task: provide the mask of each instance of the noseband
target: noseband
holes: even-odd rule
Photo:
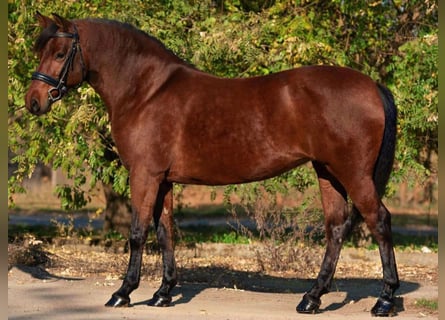
[[[82,71],[82,79],[75,87],[79,87],[85,79],[85,67],[80,45],[79,37],[76,26],[74,26],[75,33],[62,32],[58,32],[51,36],[53,38],[72,38],[72,43],[71,50],[59,74],[58,79],[52,77],[46,74],[37,71],[32,73],[32,80],[42,81],[52,86],[48,91],[48,98],[50,103],[53,103],[61,99],[68,92],[67,81],[68,75],[70,68],[72,71],[74,67],[73,62],[77,52],[79,52],[80,56]],[[57,91],[57,96],[53,96],[53,91]]]

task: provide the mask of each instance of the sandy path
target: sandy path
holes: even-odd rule
[[[157,282],[142,281],[140,288],[132,294],[132,307],[116,309],[103,307],[112,292],[118,288],[121,280],[108,280],[103,277],[91,277],[76,279],[50,278],[45,280],[39,279],[32,275],[33,270],[14,267],[9,271],[8,294],[8,318],[15,320],[34,319],[57,320],[86,319],[104,320],[123,319],[129,320],[144,319],[164,319],[197,320],[201,319],[220,320],[242,320],[253,319],[257,320],[314,319],[373,319],[369,312],[375,301],[375,292],[380,287],[379,283],[362,285],[360,280],[343,280],[338,282],[337,291],[323,296],[322,312],[316,315],[300,315],[295,312],[295,307],[304,292],[294,293],[268,293],[222,288],[214,288],[201,284],[183,284],[175,289],[174,294],[173,306],[168,308],[153,308],[146,306],[144,302],[156,291]],[[437,314],[430,314],[413,307],[413,301],[418,298],[437,299],[438,287],[430,284],[414,284],[410,282],[402,282],[398,304],[400,319],[439,319]],[[354,297],[360,297],[355,301],[344,304],[345,299],[352,301]]]

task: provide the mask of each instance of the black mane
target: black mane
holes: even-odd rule
[[[155,43],[161,48],[167,51],[178,59],[185,63],[183,60],[176,56],[174,52],[167,48],[161,41],[142,30],[129,23],[109,19],[97,18],[89,18],[84,20],[94,23],[108,25],[117,27],[128,31],[142,37]],[[35,43],[34,48],[35,52],[41,52],[50,39],[56,34],[59,28],[54,22],[49,27],[45,28],[39,36]],[[131,41],[131,39],[126,38],[125,41]]]

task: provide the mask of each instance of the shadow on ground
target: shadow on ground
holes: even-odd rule
[[[187,304],[203,291],[210,288],[216,288],[221,289],[225,288],[242,290],[256,292],[285,294],[293,293],[298,294],[303,294],[310,289],[315,279],[287,278],[265,275],[259,272],[246,272],[217,267],[198,267],[193,269],[185,268],[179,268],[180,279],[179,284],[172,292],[173,298],[172,306],[183,304]],[[335,279],[332,285],[331,291],[345,292],[346,296],[343,303],[332,304],[323,308],[322,310],[336,310],[341,308],[344,304],[352,301],[357,302],[363,299],[371,297],[377,298],[383,286],[382,279],[349,278]],[[405,281],[401,281],[400,288],[396,291],[397,295],[403,295],[415,291],[420,287],[420,283]],[[396,301],[397,311],[404,311],[403,298],[399,297]],[[145,305],[150,300],[145,300],[132,303],[132,305]]]
[[[79,281],[84,280],[84,278],[74,277],[65,277],[52,274],[49,272],[44,268],[40,266],[30,266],[18,264],[16,264],[12,267],[14,267],[25,273],[29,274],[32,277],[39,280],[60,280],[75,281]]]

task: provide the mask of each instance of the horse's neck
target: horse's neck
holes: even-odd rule
[[[119,30],[119,26],[98,24],[88,39],[88,46],[83,51],[88,60],[89,76],[88,82],[102,98],[106,105],[110,114],[130,108],[140,101],[149,99],[169,76],[169,72],[176,66],[182,65],[181,60],[154,41],[149,38],[127,30]],[[132,47],[126,36],[135,38]],[[123,35],[116,36],[113,32],[123,32]],[[139,97],[139,99],[132,99],[128,97]],[[141,40],[146,43],[136,43]]]

